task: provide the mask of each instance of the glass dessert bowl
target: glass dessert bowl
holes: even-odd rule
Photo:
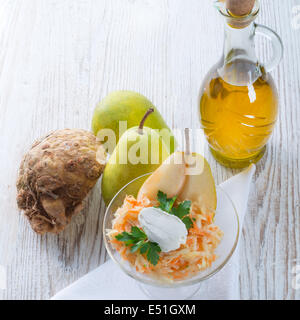
[[[104,219],[103,232],[106,248],[109,255],[112,259],[120,268],[124,272],[129,276],[135,279],[139,284],[142,291],[152,298],[159,299],[187,299],[193,296],[201,287],[201,283],[211,277],[223,268],[230,259],[236,248],[239,236],[239,221],[238,214],[232,201],[227,193],[220,187],[216,187],[217,197],[217,207],[214,219],[214,223],[223,233],[221,241],[217,246],[214,251],[216,258],[208,267],[187,278],[170,281],[166,281],[164,278],[160,279],[151,275],[140,272],[130,263],[122,258],[120,254],[115,248],[111,241],[108,230],[112,229],[116,211],[123,205],[126,196],[132,196],[136,197],[139,190],[145,181],[151,174],[147,174],[135,179],[121,189],[112,200],[107,208]]]

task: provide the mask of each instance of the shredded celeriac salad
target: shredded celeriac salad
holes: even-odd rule
[[[123,205],[116,211],[114,219],[112,223],[112,229],[107,230],[108,235],[112,245],[119,253],[123,259],[129,262],[137,271],[148,275],[157,279],[170,282],[183,280],[195,276],[198,272],[210,267],[217,257],[214,251],[221,241],[223,234],[219,227],[213,224],[214,212],[203,213],[197,205],[192,203],[189,216],[193,222],[193,226],[189,229],[186,243],[181,245],[179,249],[168,252],[169,253],[159,252],[159,262],[154,266],[147,260],[146,256],[137,252],[131,252],[129,247],[122,242],[116,239],[116,235],[124,232],[130,232],[133,226],[140,227],[138,219],[138,215],[143,208],[156,206],[158,202],[152,202],[147,198],[137,201],[133,196],[127,196],[124,200]]]

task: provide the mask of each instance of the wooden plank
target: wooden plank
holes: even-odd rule
[[[220,57],[223,37],[222,21],[213,7],[211,1],[185,0],[60,0],[28,1],[8,0],[0,2],[0,126],[1,164],[4,169],[1,174],[0,233],[0,264],[8,264],[8,289],[2,292],[3,299],[47,299],[55,293],[105,261],[106,255],[102,240],[102,222],[105,208],[101,198],[99,182],[87,202],[86,208],[64,232],[57,236],[49,235],[40,237],[33,233],[24,217],[20,215],[15,205],[15,180],[20,159],[35,139],[54,129],[67,127],[89,129],[94,105],[110,91],[120,89],[135,90],[148,96],[159,109],[172,128],[199,128],[197,113],[197,99],[200,86],[204,76],[209,69]],[[293,6],[297,5],[297,1],[264,0],[258,21],[278,31],[284,41],[285,55],[280,67],[272,73],[278,87],[280,98],[280,118],[266,155],[258,165],[254,184],[252,189],[240,247],[241,251],[240,294],[242,299],[300,299],[300,293],[292,288],[293,266],[300,264],[299,207],[299,169],[300,165],[299,126],[300,121],[299,98],[299,76],[300,30],[293,29],[291,23]],[[193,136],[194,148],[208,157],[218,183],[239,171],[224,168],[215,162],[203,141],[203,137],[201,133]],[[257,51],[262,60],[266,60],[272,51],[260,40]]]

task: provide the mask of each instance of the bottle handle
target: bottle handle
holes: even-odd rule
[[[255,35],[260,35],[265,37],[269,40],[271,41],[273,49],[273,55],[272,59],[268,62],[264,64],[265,71],[268,73],[278,66],[283,56],[283,44],[281,39],[278,34],[271,29],[263,25],[258,24],[254,23],[255,29]]]

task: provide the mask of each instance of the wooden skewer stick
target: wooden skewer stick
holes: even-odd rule
[[[189,132],[189,128],[185,128],[185,144],[186,142],[185,153],[186,155],[190,155],[191,151],[190,153],[190,139]]]

